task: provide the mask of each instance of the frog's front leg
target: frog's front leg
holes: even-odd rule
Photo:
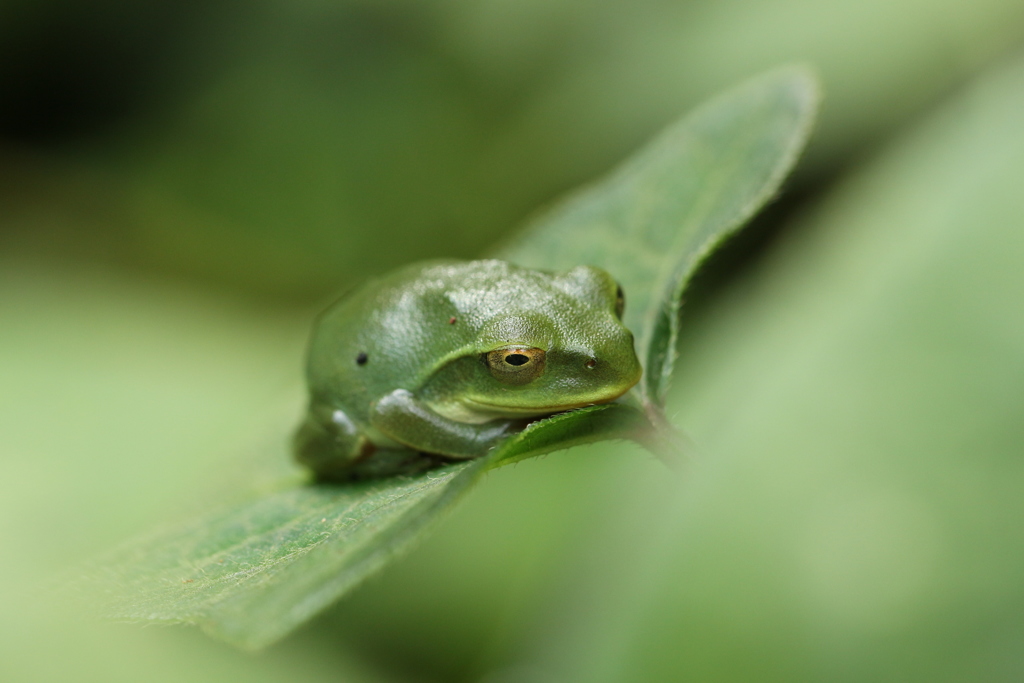
[[[310,409],[305,419],[295,434],[293,442],[295,459],[312,470],[322,479],[348,479],[353,466],[373,454],[374,446],[343,411],[317,406]]]
[[[499,421],[481,424],[472,424],[457,422],[439,414],[421,402],[410,391],[398,389],[380,399],[371,412],[370,421],[373,426],[387,436],[418,451],[455,458],[465,459],[479,457],[510,433],[515,424],[509,421]]]

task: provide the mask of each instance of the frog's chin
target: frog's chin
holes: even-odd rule
[[[625,394],[628,389],[617,393],[591,397],[579,402],[541,406],[509,405],[468,398],[432,406],[436,412],[450,419],[460,422],[478,424],[488,422],[495,419],[528,419],[610,402]]]

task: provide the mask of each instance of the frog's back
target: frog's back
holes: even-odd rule
[[[344,410],[350,418],[365,427],[372,402],[398,388],[416,391],[447,351],[471,344],[475,338],[475,316],[467,314],[473,302],[456,303],[460,298],[451,294],[493,278],[509,266],[496,261],[433,261],[412,265],[366,283],[342,298],[322,314],[315,327],[309,350],[307,377],[314,404]]]

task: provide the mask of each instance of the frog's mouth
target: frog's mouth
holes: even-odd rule
[[[458,422],[480,424],[496,419],[519,419],[543,416],[610,402],[627,393],[631,387],[619,391],[593,395],[582,400],[570,403],[549,405],[510,405],[464,397],[458,401],[432,406],[435,412]]]

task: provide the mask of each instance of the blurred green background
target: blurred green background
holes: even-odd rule
[[[7,681],[693,681],[1018,681],[1024,679],[1024,56],[1024,5],[1016,0],[758,0],[692,1],[481,0],[474,2],[8,0],[0,6],[0,644],[0,680]],[[671,414],[703,451],[684,490],[671,489],[649,455],[620,443],[576,450],[497,471],[418,549],[292,637],[257,655],[238,652],[187,629],[101,625],[48,599],[38,583],[123,539],[201,504],[224,482],[253,485],[252,451],[280,451],[302,407],[300,368],[310,316],[338,291],[397,264],[431,256],[480,256],[539,206],[605,170],[693,104],[770,66],[796,59],[819,67],[827,99],[812,145],[784,195],[698,277],[688,309]]]

